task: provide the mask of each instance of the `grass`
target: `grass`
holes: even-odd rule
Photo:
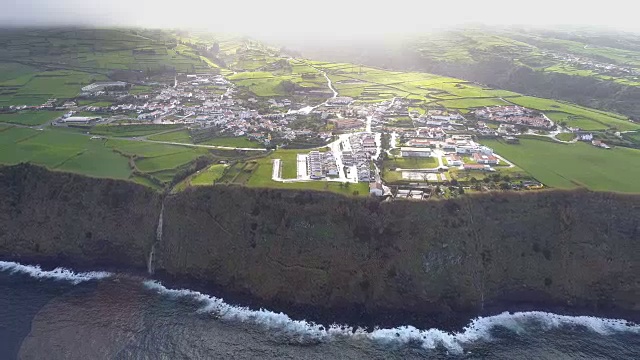
[[[0,122],[17,124],[30,126],[34,126],[41,125],[60,117],[64,114],[64,112],[56,111],[19,111],[21,112],[6,114],[0,114]]]
[[[390,160],[386,160],[384,166],[390,168],[415,169],[433,168],[437,167],[439,163],[436,158],[432,157],[424,158],[408,158],[399,157]]]
[[[144,172],[154,172],[174,169],[189,163],[198,157],[206,153],[206,151],[196,151],[185,149],[183,151],[159,156],[142,158],[136,160],[136,165],[138,169]]]
[[[466,109],[482,107],[491,106],[507,105],[508,103],[504,101],[497,98],[464,98],[466,99],[461,99],[443,100],[436,103],[444,107],[452,109]]]
[[[128,164],[128,159],[106,147],[104,141],[92,140],[85,136],[63,131],[40,131],[22,128],[13,128],[0,132],[0,163],[7,164],[15,164],[23,162],[28,162],[56,169],[97,177],[124,179],[130,178],[131,170]]]
[[[545,112],[545,115],[555,122],[565,122],[568,126],[581,129],[587,131],[592,131],[603,130],[607,129],[607,125],[591,119],[562,112],[548,111],[550,112]]]
[[[606,128],[615,128],[622,131],[632,130],[636,130],[640,129],[640,125],[628,121],[626,117],[617,114],[596,110],[590,109],[553,100],[524,96],[514,97],[507,99],[511,102],[518,105],[542,111],[558,112],[568,114],[580,118],[590,120],[592,125],[593,122],[601,124],[601,129]],[[566,120],[568,125],[572,126],[571,118],[567,117]]]
[[[634,166],[640,157],[640,150],[619,147],[609,150],[601,149],[585,143],[565,144],[548,142],[531,139],[521,139],[520,144],[510,145],[498,140],[481,140],[483,144],[492,148],[498,153],[514,163],[548,186],[559,188],[566,188],[585,187],[593,190],[626,192],[627,193],[640,193],[640,184],[637,180],[640,176],[640,167]]]
[[[189,132],[186,130],[179,130],[155,135],[148,136],[149,140],[173,142],[185,143],[192,144],[192,142]]]
[[[565,141],[571,141],[575,139],[576,137],[576,135],[572,133],[560,133],[555,136],[558,140]]]
[[[178,128],[181,125],[160,125],[156,124],[142,125],[136,124],[134,125],[98,125],[92,128],[90,132],[96,135],[112,136],[117,137],[134,137],[145,136],[161,132]]]
[[[192,177],[191,181],[191,185],[195,186],[212,185],[216,181],[220,179],[223,175],[226,167],[226,165],[220,164],[215,164],[204,170],[203,170],[196,175]]]
[[[214,138],[198,144],[202,145],[206,145],[219,146],[239,148],[262,148],[263,146],[257,142],[251,141],[244,137],[222,137],[218,138]]]

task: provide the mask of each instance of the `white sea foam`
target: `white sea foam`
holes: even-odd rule
[[[13,262],[0,261],[0,271],[7,271],[11,273],[19,273],[26,274],[34,278],[43,279],[49,279],[65,281],[75,284],[92,280],[97,280],[106,278],[112,276],[112,274],[108,272],[83,272],[77,273],[67,269],[59,267],[49,271],[40,269],[42,268],[37,265],[25,265]]]
[[[301,342],[318,341],[326,341],[339,337],[350,337],[370,340],[388,344],[415,344],[429,350],[441,346],[454,353],[462,353],[464,345],[477,341],[492,341],[492,328],[501,327],[517,333],[525,333],[527,329],[536,326],[544,330],[562,327],[582,327],[603,335],[607,335],[619,332],[631,332],[640,334],[640,326],[623,320],[601,318],[585,316],[566,316],[543,312],[526,312],[510,313],[506,312],[493,316],[476,318],[460,332],[448,332],[437,329],[420,330],[412,326],[405,326],[387,329],[375,329],[369,332],[363,329],[334,324],[328,328],[311,322],[294,320],[285,314],[262,309],[256,310],[227,304],[221,299],[192,290],[182,289],[169,289],[156,281],[145,281],[145,286],[161,294],[173,297],[188,298],[204,304],[198,311],[214,314],[225,320],[251,323],[282,332]]]

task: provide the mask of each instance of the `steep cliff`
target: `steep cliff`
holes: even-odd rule
[[[394,314],[414,324],[463,324],[471,316],[483,313],[524,308],[578,310],[583,313],[614,314],[637,320],[640,316],[640,197],[582,191],[558,191],[488,194],[447,201],[381,203],[373,199],[354,199],[327,193],[255,189],[219,186],[193,190],[165,198],[163,237],[155,249],[155,268],[161,275],[195,279],[219,287],[230,294],[247,294],[259,304],[288,312],[303,309],[306,315],[322,319],[324,313],[339,314],[338,319],[394,323]],[[71,264],[103,263],[128,268],[144,268],[153,242],[161,203],[160,196],[134,184],[49,172],[29,166],[0,169],[0,195],[5,200],[0,207],[0,258],[59,259]]]
[[[73,174],[51,172],[39,167],[28,165],[0,168],[0,249],[0,254],[4,259],[23,260],[83,267],[87,266],[143,268],[150,249],[155,237],[154,233],[160,210],[161,199],[158,194],[147,188],[127,182],[105,179],[96,179]]]

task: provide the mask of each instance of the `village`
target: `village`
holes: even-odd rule
[[[83,87],[78,99],[108,99],[114,102],[109,106],[80,106],[71,100],[55,107],[55,98],[32,110],[64,110],[65,114],[51,125],[71,127],[101,124],[134,124],[183,125],[193,136],[210,137],[223,136],[246,138],[267,149],[290,148],[291,144],[303,145],[296,155],[296,178],[282,178],[282,159],[274,159],[271,180],[280,183],[308,182],[369,183],[370,195],[395,198],[426,199],[440,191],[440,185],[458,184],[457,177],[464,173],[468,178],[481,179],[515,168],[514,164],[478,142],[477,138],[500,138],[509,143],[518,143],[517,135],[549,131],[557,126],[544,113],[515,105],[489,106],[476,109],[465,115],[449,109],[435,108],[421,114],[410,111],[411,101],[399,98],[373,103],[360,103],[350,97],[339,96],[328,82],[334,96],[317,105],[284,98],[266,98],[248,96],[224,76],[211,74],[193,75],[177,74],[172,86],[151,86],[148,91],[132,94],[132,85],[122,81],[100,82]],[[536,181],[529,180],[507,185],[510,189],[536,189],[544,186]],[[598,147],[609,148],[606,144],[583,132],[578,134],[576,141],[587,141]],[[405,124],[410,122],[411,126],[401,126],[400,117]],[[464,192],[460,184],[456,191]],[[13,110],[24,110],[23,106]]]

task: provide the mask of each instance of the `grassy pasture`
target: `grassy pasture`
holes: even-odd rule
[[[490,106],[494,106],[507,105],[509,104],[500,99],[496,98],[467,98],[465,99],[459,99],[445,100],[439,101],[436,103],[446,108],[455,109],[467,109],[483,107]]]
[[[549,186],[559,188],[565,188],[586,187],[593,190],[614,191],[633,193],[640,193],[640,184],[637,180],[640,176],[640,167],[634,166],[640,157],[640,150],[619,147],[609,150],[601,149],[585,143],[565,144],[529,139],[521,139],[519,144],[510,145],[498,140],[481,140],[483,144],[492,148],[498,153],[514,163],[540,181]]]
[[[103,141],[89,139],[88,137],[68,132],[56,131],[40,131],[23,128],[14,128],[0,132],[0,163],[9,164],[15,164],[23,162],[29,162],[47,167],[91,176],[121,179],[127,179],[131,172],[126,158],[114,152],[105,146]]]
[[[263,146],[256,142],[248,140],[246,137],[222,137],[218,138],[214,138],[198,144],[203,145],[222,146],[226,147],[247,148],[262,148]]]
[[[586,119],[599,123],[608,128],[616,128],[622,131],[640,129],[640,125],[628,121],[626,117],[617,114],[596,110],[590,109],[553,100],[525,96],[508,98],[509,102],[525,107],[542,111],[561,112],[567,114]]]
[[[179,128],[181,125],[161,125],[157,124],[137,125],[98,125],[92,128],[90,132],[96,135],[100,135],[118,137],[134,137],[145,136],[165,131]]]
[[[191,162],[201,155],[205,154],[207,151],[194,151],[186,149],[183,149],[183,151],[174,153],[152,157],[145,157],[140,159],[136,159],[136,165],[138,169],[144,172],[153,172],[171,170]]]
[[[199,173],[191,178],[190,184],[195,186],[212,185],[216,181],[217,181],[223,176],[226,166],[222,164],[215,164],[204,170]]]
[[[175,142],[192,144],[192,141],[188,131],[186,130],[178,130],[174,131],[155,135],[148,136],[149,141],[150,140],[160,141]]]
[[[21,112],[6,114],[0,114],[0,122],[17,124],[31,126],[42,125],[63,115],[65,112],[55,111],[19,111]]]

